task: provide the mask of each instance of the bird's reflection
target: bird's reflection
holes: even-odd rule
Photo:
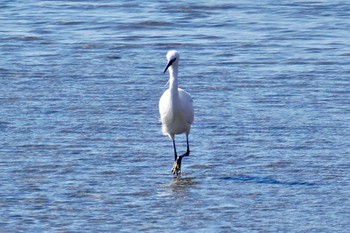
[[[179,175],[181,176],[174,177],[169,186],[169,191],[172,195],[181,196],[183,197],[189,195],[189,192],[191,188],[199,184],[199,182],[194,179],[196,178],[188,176],[183,176]]]

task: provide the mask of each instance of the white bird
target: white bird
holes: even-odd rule
[[[194,119],[193,102],[191,95],[182,89],[178,87],[178,72],[179,60],[180,56],[178,52],[174,50],[172,50],[167,53],[166,57],[168,62],[164,70],[164,74],[168,69],[170,74],[169,83],[169,87],[163,94],[160,99],[159,104],[159,109],[162,125],[162,131],[164,135],[168,135],[171,139],[173,143],[173,145],[175,160],[172,170],[172,173],[178,175],[181,171],[181,161],[184,156],[189,156],[190,153],[188,136],[190,132],[191,125]],[[176,151],[175,138],[175,134],[183,134],[184,133],[186,134],[187,150],[183,155],[178,156]]]

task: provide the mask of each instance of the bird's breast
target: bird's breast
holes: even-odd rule
[[[159,108],[161,119],[163,124],[169,124],[179,118],[181,118],[181,113],[180,109],[181,109],[180,105],[179,98],[178,96],[174,95],[168,90],[166,91],[165,91],[160,100],[159,104]]]

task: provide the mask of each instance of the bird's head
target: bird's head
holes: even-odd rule
[[[178,52],[175,50],[172,50],[168,51],[168,52],[166,56],[167,60],[168,61],[163,73],[165,73],[170,66],[174,65],[178,65],[179,60],[180,56]]]

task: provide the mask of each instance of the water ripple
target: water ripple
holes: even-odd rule
[[[128,232],[151,231],[168,232],[176,230],[184,232],[252,232],[348,232],[349,210],[350,94],[349,67],[350,30],[349,20],[350,5],[345,1],[262,1],[250,3],[246,1],[150,1],[39,1],[1,1],[0,6],[1,23],[0,98],[0,232],[40,232],[44,231],[71,232]],[[174,178],[170,173],[173,157],[171,140],[161,134],[158,110],[159,98],[166,87],[168,76],[162,73],[166,62],[165,52],[176,48],[181,54],[179,85],[191,93],[195,108],[195,121],[190,135],[191,155],[183,160],[182,177]],[[176,137],[179,152],[186,149],[185,137],[180,135]]]

